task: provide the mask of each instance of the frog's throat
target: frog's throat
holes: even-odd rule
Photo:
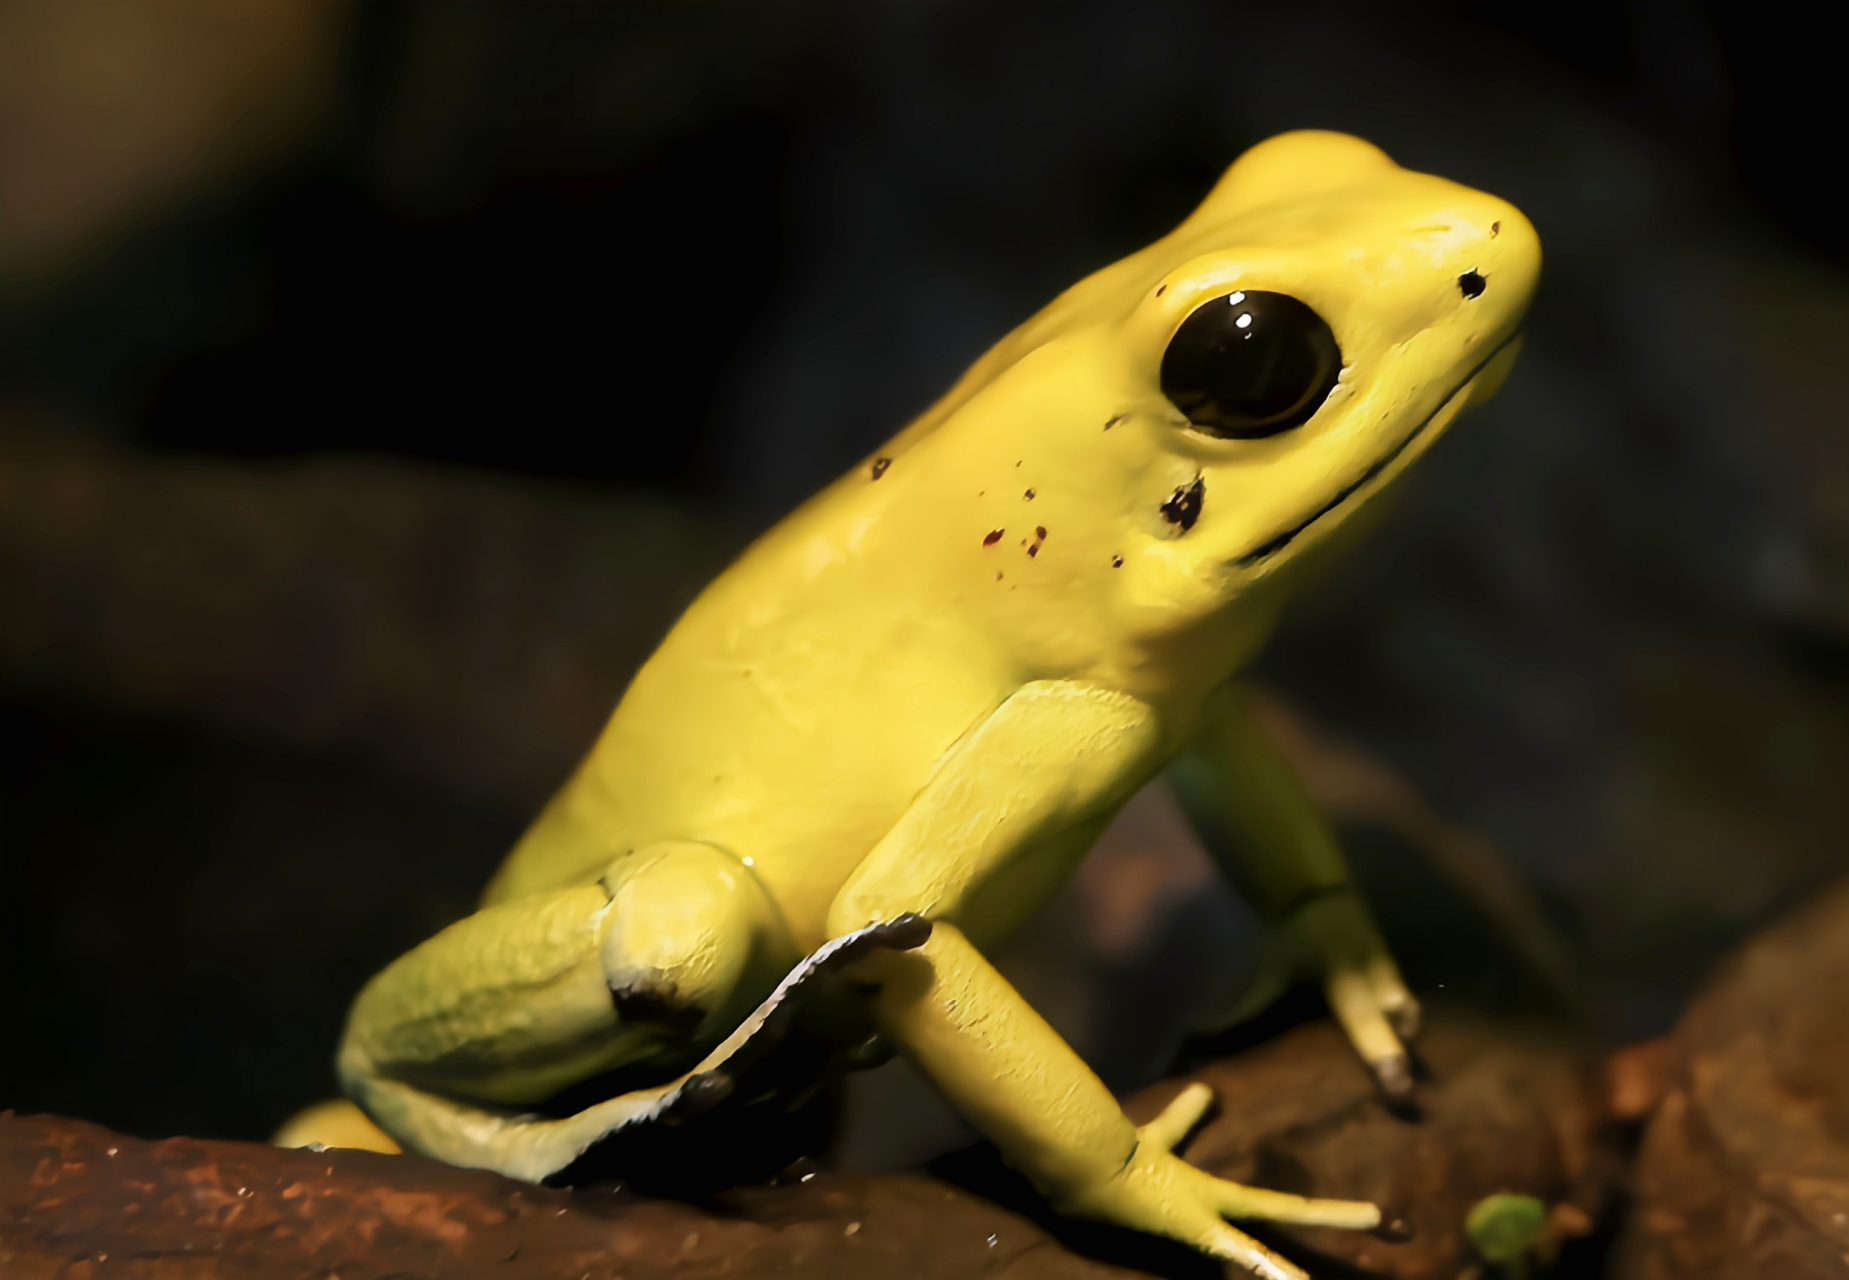
[[[1254,567],[1280,552],[1320,519],[1344,504],[1359,491],[1375,480],[1410,447],[1461,393],[1499,356],[1522,337],[1519,329],[1499,344],[1478,362],[1437,405],[1430,414],[1371,464],[1362,474],[1296,525],[1237,557],[1233,563],[1242,569]]]

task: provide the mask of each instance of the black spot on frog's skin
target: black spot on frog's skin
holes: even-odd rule
[[[987,534],[983,540],[984,547],[991,547],[998,543],[1005,533],[1005,529],[998,528]]]
[[[1045,526],[1036,526],[1036,539],[1043,541],[1046,539],[1048,532]]]
[[[1131,415],[1128,412],[1115,415],[1105,423],[1103,428],[1106,432],[1128,420]]]
[[[1177,524],[1185,532],[1192,528],[1200,516],[1204,502],[1204,480],[1198,476],[1190,486],[1176,488],[1171,496],[1161,504],[1159,511],[1170,524]]]
[[[1486,279],[1473,269],[1459,276],[1457,280],[1458,287],[1463,297],[1467,299],[1475,299],[1482,295],[1486,287]]]
[[[1490,228],[1490,238],[1494,239],[1500,233],[1500,221],[1492,221]]]
[[[884,475],[890,466],[892,459],[885,457],[880,457],[873,461],[870,468],[870,476],[872,480],[877,481]]]
[[[1023,545],[1027,547],[1027,554],[1031,557],[1036,557],[1040,547],[1047,537],[1047,529],[1043,526],[1035,526],[1033,544],[1028,545],[1027,540],[1023,539]]]
[[[1036,497],[1036,491],[1031,488],[1024,491],[1024,500],[1031,501]]]
[[[1166,292],[1166,283],[1158,286],[1155,292],[1155,297],[1160,297]]]
[[[1119,554],[1112,557],[1112,568],[1121,568],[1124,563],[1123,555]]]

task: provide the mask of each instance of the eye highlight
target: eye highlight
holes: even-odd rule
[[[1189,314],[1170,340],[1160,367],[1161,389],[1197,429],[1222,438],[1264,438],[1298,426],[1310,419],[1336,384],[1342,365],[1342,356],[1331,329],[1309,306],[1285,294],[1245,289],[1206,301]]]

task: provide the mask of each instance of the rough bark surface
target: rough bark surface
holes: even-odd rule
[[[12,1280],[233,1280],[262,1277],[599,1280],[710,1277],[996,1277],[1095,1280],[1127,1275],[1216,1276],[1220,1268],[1174,1245],[1055,1217],[986,1150],[944,1160],[934,1175],[794,1175],[699,1205],[641,1198],[606,1185],[564,1190],[533,1187],[416,1158],[183,1139],[139,1141],[78,1120],[0,1115],[0,1273]],[[1616,1167],[1586,1060],[1540,1035],[1441,1019],[1424,1042],[1433,1078],[1421,1084],[1416,1122],[1388,1113],[1334,1027],[1315,1023],[1195,1074],[1219,1090],[1224,1107],[1193,1140],[1189,1157],[1228,1175],[1326,1194],[1377,1196],[1411,1219],[1419,1234],[1407,1244],[1330,1231],[1271,1237],[1317,1270],[1317,1252],[1396,1277],[1455,1276],[1469,1261],[1460,1220],[1474,1199],[1498,1191],[1524,1191],[1570,1209],[1568,1223],[1597,1216]],[[1131,1099],[1132,1114],[1150,1116],[1179,1086],[1170,1082]]]
[[[1677,1028],[1668,1090],[1650,1124],[1632,1174],[1634,1202],[1614,1272],[1631,1280],[1731,1280],[1775,1276],[1785,1280],[1841,1280],[1849,1275],[1849,994],[1849,883],[1844,883],[1751,943],[1725,967]]]

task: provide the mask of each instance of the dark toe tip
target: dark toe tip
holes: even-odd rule
[[[1413,1081],[1409,1059],[1403,1054],[1397,1054],[1380,1060],[1373,1064],[1374,1072],[1382,1090],[1389,1099],[1402,1101],[1410,1098],[1413,1092]]]

